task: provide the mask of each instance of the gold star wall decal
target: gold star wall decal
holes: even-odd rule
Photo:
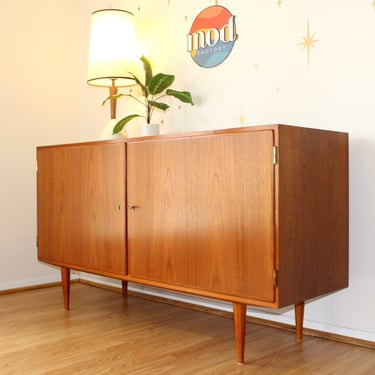
[[[302,42],[297,45],[302,45],[304,49],[306,49],[307,54],[307,58],[308,64],[310,64],[310,60],[311,48],[315,48],[315,46],[314,44],[319,41],[321,41],[319,39],[315,39],[315,33],[311,35],[309,21],[308,19],[307,24],[307,29],[306,36],[302,36],[303,42]]]
[[[284,1],[278,0],[277,4],[280,8],[281,6],[283,2]]]
[[[241,113],[239,119],[238,119],[241,125],[244,125],[246,121],[246,117],[244,113],[243,112],[243,108],[241,108]]]

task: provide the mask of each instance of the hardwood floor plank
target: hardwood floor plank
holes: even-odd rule
[[[47,375],[146,374],[201,375],[240,374],[347,374],[362,375],[375,373],[375,350],[309,336],[305,336],[302,342],[296,343],[294,332],[248,323],[246,329],[245,365],[237,365],[232,320],[224,317],[131,296],[124,300],[119,293],[77,283],[71,285],[71,311],[64,311],[61,287],[54,287],[10,294],[0,295],[0,375]]]

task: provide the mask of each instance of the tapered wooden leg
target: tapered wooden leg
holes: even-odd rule
[[[123,280],[122,281],[122,296],[123,298],[127,298],[128,290],[128,282]]]
[[[67,310],[69,310],[70,306],[70,270],[69,268],[61,267],[61,271],[62,287],[63,291],[64,307]]]
[[[295,317],[296,335],[296,339],[297,341],[301,341],[302,340],[303,330],[304,310],[304,302],[299,302],[301,303],[295,304]]]
[[[245,337],[246,331],[246,305],[238,303],[233,303],[234,321],[235,339],[236,343],[237,361],[241,365],[244,361]]]

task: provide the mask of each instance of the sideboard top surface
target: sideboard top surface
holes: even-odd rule
[[[193,137],[201,137],[215,135],[236,133],[257,131],[270,130],[278,131],[280,129],[303,129],[331,133],[339,133],[346,134],[346,133],[323,129],[309,128],[283,124],[272,124],[268,125],[246,126],[243,127],[227,128],[211,130],[206,130],[190,132],[180,133],[166,134],[155,136],[125,138],[106,140],[98,140],[69,143],[50,145],[41,145],[36,148],[53,147],[65,147],[69,145],[74,147],[85,146],[90,144],[105,143],[126,143],[143,142],[152,140],[171,139],[177,139]]]

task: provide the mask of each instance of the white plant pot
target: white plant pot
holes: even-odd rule
[[[156,136],[160,134],[160,128],[159,124],[147,124],[147,123],[141,125],[141,136]]]

